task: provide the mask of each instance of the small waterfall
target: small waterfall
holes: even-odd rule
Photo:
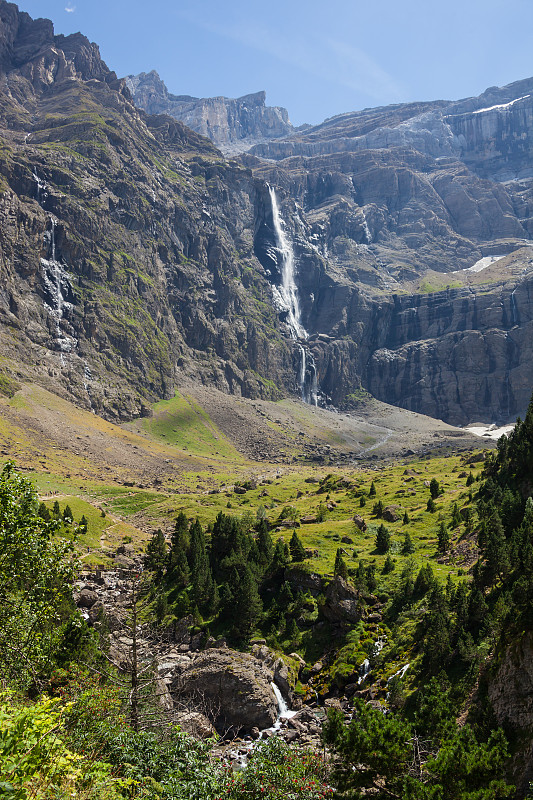
[[[281,285],[272,284],[274,302],[279,311],[285,314],[285,319],[290,331],[291,338],[295,340],[308,340],[308,334],[301,321],[301,311],[295,277],[295,260],[292,244],[285,232],[274,187],[268,185],[272,211],[273,226],[276,242],[276,250],[275,259],[280,267]],[[309,349],[299,341],[298,346],[300,354],[299,381],[302,400],[307,404],[318,405],[318,390],[316,368],[313,356]]]
[[[516,286],[510,296],[511,321],[512,326],[519,324],[519,315],[515,298]]]
[[[35,168],[32,174],[36,184],[36,198],[37,202],[41,205],[46,199],[48,195],[48,188],[46,183],[40,179]]]
[[[56,328],[56,340],[60,353],[61,365],[65,366],[64,353],[70,353],[77,343],[73,337],[64,336],[61,330],[61,321],[66,310],[71,308],[72,304],[67,300],[72,294],[72,290],[67,272],[64,267],[56,258],[55,230],[57,221],[51,216],[51,230],[49,234],[49,247],[50,259],[41,258],[41,265],[43,269],[43,279],[46,297],[44,305],[46,309],[55,322]]]
[[[95,414],[96,413],[93,407],[90,388],[90,384],[92,381],[92,373],[86,361],[84,364],[84,372],[83,385],[85,390],[87,394],[88,399],[91,413]]]

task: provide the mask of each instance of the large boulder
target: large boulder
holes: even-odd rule
[[[253,727],[261,729],[271,726],[277,718],[277,704],[271,685],[272,673],[252,656],[226,648],[222,649],[211,648],[197,655],[188,665],[178,667],[171,683],[170,690],[177,707],[186,707],[200,711],[211,719],[219,731],[250,732]]]
[[[322,608],[322,613],[330,622],[339,623],[349,623],[356,624],[361,618],[361,606],[359,600],[359,596],[355,589],[340,576],[336,575],[327,588],[325,604]]]

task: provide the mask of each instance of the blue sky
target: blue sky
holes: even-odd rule
[[[275,0],[259,3],[247,0],[64,0],[23,0],[18,6],[32,16],[52,18],[57,33],[80,31],[99,44],[104,61],[121,76],[156,69],[171,91],[177,94],[238,96],[265,89],[268,104],[286,106],[293,124],[314,123],[336,114],[368,107],[415,100],[456,99],[480,93],[489,86],[504,84],[533,75],[533,0],[451,0],[437,4],[429,0]]]

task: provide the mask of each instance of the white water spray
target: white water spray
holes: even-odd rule
[[[55,232],[57,221],[51,216],[50,247],[50,259],[41,258],[41,265],[43,269],[43,280],[47,293],[50,302],[45,302],[45,307],[55,322],[56,330],[56,340],[60,354],[61,365],[65,367],[64,354],[70,353],[77,343],[73,337],[64,336],[61,329],[61,321],[66,310],[71,308],[71,304],[66,300],[70,287],[68,275],[62,264],[56,259]]]
[[[301,311],[295,277],[295,260],[292,244],[284,229],[284,225],[280,212],[275,189],[269,184],[268,188],[271,202],[273,226],[277,247],[276,260],[280,268],[281,278],[281,285],[272,285],[275,304],[278,310],[286,314],[286,320],[292,340],[308,340],[308,334],[301,321]],[[299,381],[302,400],[309,404],[318,405],[318,391],[316,369],[313,356],[303,344],[299,343],[300,358]]]

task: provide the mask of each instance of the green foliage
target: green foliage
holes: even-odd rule
[[[72,545],[57,536],[58,525],[56,521],[47,522],[38,513],[39,505],[35,491],[29,481],[23,477],[8,462],[0,475],[0,669],[3,675],[18,685],[28,685],[39,681],[50,669],[61,651],[62,641],[69,618],[76,614],[71,597],[74,573],[71,559]]]
[[[415,552],[415,548],[414,544],[410,535],[406,531],[403,541],[401,551],[402,555],[410,555]]]
[[[153,535],[146,548],[146,553],[145,564],[148,569],[154,571],[157,578],[161,578],[165,570],[168,560],[167,547],[162,530],[158,529]]]
[[[369,497],[375,497],[376,495],[376,489],[374,481],[372,481],[371,484],[369,492]]]
[[[300,562],[305,560],[305,549],[295,529],[294,529],[289,543],[289,547],[291,555],[292,562]]]
[[[385,714],[357,699],[353,721],[345,727],[341,713],[331,710],[324,728],[324,739],[338,754],[333,773],[339,797],[362,799],[370,795],[378,800],[393,798],[400,800],[501,800],[514,794],[514,788],[506,783],[504,776],[504,766],[508,753],[505,738],[501,730],[495,731],[486,742],[478,741],[470,727],[456,728],[447,715],[449,708],[438,705],[446,716],[446,721],[441,719],[437,728],[427,732],[431,739],[421,740],[409,722],[394,713]]]
[[[432,478],[429,486],[431,498],[435,500],[442,492],[439,482],[436,478]]]
[[[433,498],[434,497],[430,497],[427,502],[426,512],[435,513],[436,511],[436,505]]]
[[[438,552],[442,554],[446,553],[448,551],[450,544],[450,538],[449,533],[444,522],[441,522],[438,531]]]
[[[391,544],[391,536],[389,530],[382,523],[378,528],[375,540],[376,551],[381,554],[385,554],[389,551]]]
[[[345,580],[349,579],[348,578],[348,573],[347,566],[342,556],[342,549],[338,547],[335,560],[334,569],[334,575],[338,575]]]

